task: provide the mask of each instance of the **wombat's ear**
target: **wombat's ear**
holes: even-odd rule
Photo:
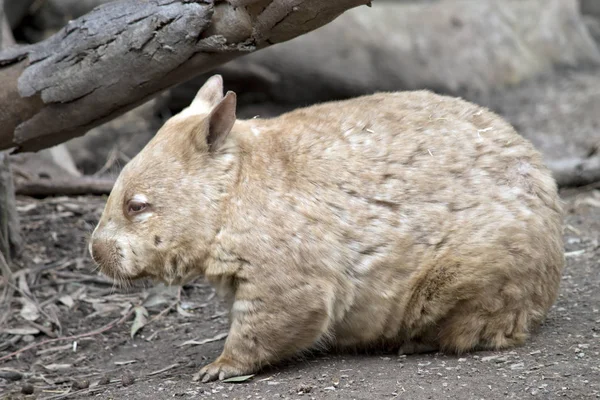
[[[224,97],[213,109],[210,113],[208,118],[209,124],[208,132],[206,140],[210,151],[216,151],[222,146],[230,132],[236,120],[236,94],[229,90]]]
[[[223,80],[221,75],[214,75],[208,79],[198,92],[188,108],[188,114],[201,114],[210,112],[223,98]]]

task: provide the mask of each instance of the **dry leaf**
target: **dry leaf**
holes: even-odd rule
[[[204,308],[210,304],[208,303],[195,303],[186,301],[182,301],[180,304],[181,308],[186,311],[200,309],[200,308]]]
[[[23,305],[23,306],[20,312],[22,318],[28,321],[36,321],[40,316],[39,310],[36,304],[32,301],[24,297],[20,299]]]
[[[73,300],[78,300],[83,297],[85,297],[85,292],[87,291],[87,287],[86,286],[82,286],[79,288],[74,292],[70,295]]]
[[[118,361],[114,362],[115,365],[120,366],[132,364],[137,362],[137,360],[130,360],[126,361]]]
[[[119,305],[115,304],[114,304],[93,303],[93,307],[96,312],[95,314],[98,314],[103,316],[120,310],[120,309]]]
[[[572,252],[567,252],[563,255],[567,258],[572,257],[577,257],[585,253],[586,251],[585,249],[581,249],[582,250],[570,251]]]
[[[57,305],[53,303],[51,303],[44,307],[45,316],[46,315],[57,329],[58,336],[62,336],[62,326],[60,320],[57,316],[61,313]]]
[[[39,206],[35,203],[32,203],[21,206],[17,206],[16,208],[19,213],[26,213],[38,207]]]
[[[134,308],[135,314],[135,318],[131,328],[131,338],[134,338],[135,334],[141,329],[142,329],[147,322],[148,312],[145,308],[141,306],[138,306]]]
[[[221,382],[225,383],[242,383],[247,381],[251,379],[256,375],[252,374],[250,375],[248,375],[233,377],[225,379]]]
[[[150,294],[144,301],[142,304],[145,307],[150,308],[169,303],[169,301],[165,297],[160,294]]]
[[[195,315],[186,311],[178,304],[177,307],[177,311],[181,316],[186,317],[191,317]]]
[[[23,274],[18,274],[18,283],[19,291],[24,294],[28,296],[31,296],[31,292],[29,286],[28,287],[26,276],[27,278],[27,274],[21,273]]]
[[[47,365],[42,365],[46,370],[51,371],[63,371],[71,368],[73,366],[70,364],[51,364]]]
[[[147,308],[155,307],[161,305],[170,303],[174,301],[177,297],[179,288],[174,286],[165,286],[164,284],[160,284],[156,286],[149,290],[149,293],[142,305]]]
[[[73,307],[74,306],[74,302],[73,298],[69,295],[64,295],[58,298],[60,299],[58,299],[62,304],[66,305],[69,309]]]
[[[35,335],[40,333],[40,331],[36,328],[28,326],[22,326],[24,327],[8,328],[3,330],[2,332],[7,334],[16,335]]]

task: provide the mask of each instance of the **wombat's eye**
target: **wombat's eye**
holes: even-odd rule
[[[132,199],[127,202],[126,210],[128,215],[131,216],[138,214],[146,210],[148,206],[149,205],[145,202],[133,199]]]

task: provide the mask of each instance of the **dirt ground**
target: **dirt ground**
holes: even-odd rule
[[[18,203],[26,244],[21,263],[27,279],[17,279],[17,286],[31,296],[43,310],[34,324],[24,324],[22,294],[16,293],[13,302],[14,314],[7,325],[12,328],[34,328],[33,335],[2,335],[0,358],[33,342],[38,346],[0,363],[0,372],[17,371],[13,379],[0,379],[1,399],[80,399],[93,397],[103,399],[164,399],[179,398],[252,399],[292,398],[372,399],[376,398],[441,399],[567,398],[571,399],[600,398],[600,186],[562,192],[568,212],[565,233],[567,266],[559,299],[542,328],[525,346],[510,351],[473,353],[461,356],[434,354],[400,357],[394,354],[320,354],[288,362],[260,373],[244,383],[199,383],[191,381],[194,373],[203,365],[218,356],[223,344],[221,333],[226,332],[226,317],[211,288],[200,282],[184,287],[181,293],[144,283],[128,289],[116,288],[95,272],[86,249],[87,236],[100,215],[105,199],[98,197],[32,199],[20,198]],[[131,337],[134,316],[119,324],[110,324],[144,301],[149,313],[146,326]],[[69,337],[92,332],[90,337],[40,344],[58,331]],[[35,394],[26,396],[21,391],[33,388]],[[200,343],[208,339],[206,344],[184,344],[191,339]],[[6,348],[6,340],[21,338]],[[93,331],[109,327],[102,334]]]

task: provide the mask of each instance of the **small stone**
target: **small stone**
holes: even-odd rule
[[[510,369],[512,370],[516,370],[523,369],[524,367],[524,363],[517,363],[510,365]]]
[[[27,343],[33,343],[31,342],[35,341],[35,336],[31,335],[26,335],[22,337],[22,340]]]
[[[22,385],[21,389],[21,393],[25,395],[30,395],[34,393],[34,387],[32,384],[26,383]]]
[[[23,378],[23,374],[17,371],[13,370],[3,370],[1,371],[0,372],[0,379],[4,379],[10,381],[17,381],[22,379]]]
[[[313,389],[312,385],[302,384],[300,385],[299,385],[296,391],[296,392],[300,394],[303,393],[305,394],[310,393]]]
[[[127,372],[126,372],[122,375],[121,380],[124,387],[129,386],[133,384],[135,380],[135,379],[131,373]]]
[[[110,383],[110,377],[108,375],[104,375],[99,381],[98,385],[106,385]]]
[[[499,355],[493,355],[491,356],[485,356],[481,358],[481,361],[484,362],[491,361],[496,359],[500,357]]]
[[[90,382],[87,380],[80,380],[82,381],[77,381],[73,382],[73,388],[76,390],[81,390],[89,388]]]

